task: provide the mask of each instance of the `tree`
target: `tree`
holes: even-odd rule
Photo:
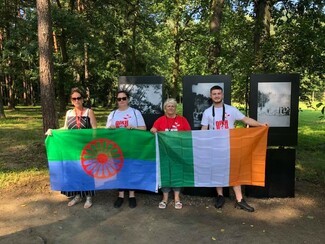
[[[263,57],[266,55],[263,55],[263,49],[262,47],[265,43],[270,37],[271,14],[272,0],[254,0],[255,23],[254,42],[254,47],[255,65],[257,70],[261,71],[268,72],[265,62],[263,62]]]
[[[213,36],[213,40],[210,45],[209,55],[208,60],[208,69],[211,70],[211,74],[219,74],[219,72],[217,62],[217,58],[220,57],[221,51],[221,47],[220,32],[222,17],[222,11],[224,3],[224,0],[212,0],[211,9],[212,14],[210,24],[210,32]]]
[[[3,89],[0,89],[0,119],[7,117],[5,115],[4,108],[2,100],[2,96],[1,93],[2,95],[1,90]],[[0,81],[0,85],[1,87],[1,83]]]
[[[54,129],[58,128],[58,121],[56,113],[55,102],[55,97],[53,75],[52,47],[53,42],[52,39],[51,11],[51,6],[49,0],[37,0],[38,26],[38,32],[39,54],[39,75],[40,79],[41,99],[42,110],[43,124],[43,131],[46,132],[50,128]]]

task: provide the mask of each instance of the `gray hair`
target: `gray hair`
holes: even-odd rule
[[[177,107],[177,101],[173,98],[168,98],[164,103],[163,107],[165,111],[167,105],[170,104],[175,105],[173,106]]]

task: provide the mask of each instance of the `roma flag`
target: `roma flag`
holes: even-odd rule
[[[72,191],[94,190],[123,188],[128,189],[139,189],[157,192],[157,172],[156,167],[155,136],[148,132],[138,130],[116,129],[84,129],[80,130],[53,130],[52,135],[47,137],[45,142],[46,146],[50,175],[51,190]]]
[[[225,186],[248,185],[265,186],[265,165],[268,127],[258,127],[256,128],[242,128],[218,131],[214,130],[207,130],[176,132],[162,132],[158,133],[157,158],[160,164],[160,174],[159,185],[162,187],[208,187]]]

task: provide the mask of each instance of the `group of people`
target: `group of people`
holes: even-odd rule
[[[223,103],[224,94],[223,89],[219,86],[213,86],[210,90],[210,97],[212,101],[212,106],[206,109],[203,114],[201,124],[203,130],[221,130],[234,128],[235,121],[241,121],[250,126],[268,126],[253,119],[247,117],[236,108]],[[117,109],[112,111],[107,118],[106,128],[121,128],[146,130],[146,124],[140,111],[129,106],[130,95],[125,91],[119,91],[116,98],[117,102]],[[71,101],[74,107],[73,109],[67,111],[65,118],[64,129],[76,129],[97,128],[97,122],[93,110],[83,106],[85,95],[79,88],[73,88],[70,95]],[[157,119],[150,130],[151,133],[156,133],[160,131],[181,131],[192,130],[186,118],[176,113],[177,103],[175,99],[170,98],[165,101],[163,106],[165,114]],[[96,192],[92,191],[81,191],[77,192],[61,192],[72,199],[68,203],[69,207],[81,202],[85,198],[84,208],[90,208],[92,205],[92,198]],[[165,209],[168,204],[169,192],[174,191],[174,205],[175,209],[182,209],[183,205],[180,199],[180,194],[181,188],[177,187],[162,187],[162,199],[159,203],[158,208]],[[119,189],[117,198],[114,203],[114,208],[120,208],[124,202],[125,194],[128,190],[129,202],[129,207],[134,209],[137,205],[134,189]],[[247,204],[243,198],[241,186],[232,186],[236,197],[235,207],[249,212],[253,212],[254,208]],[[217,195],[215,202],[215,208],[222,208],[225,202],[223,194],[223,188],[219,186],[216,187]]]

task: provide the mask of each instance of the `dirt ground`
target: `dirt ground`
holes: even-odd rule
[[[130,209],[126,203],[119,209],[113,209],[113,203],[117,195],[116,191],[104,191],[98,192],[94,199],[94,206],[89,209],[84,209],[82,203],[72,207],[67,207],[68,199],[58,192],[51,191],[49,187],[49,178],[41,177],[20,185],[0,190],[0,243],[121,243],[246,243],[325,243],[325,209],[324,201],[325,196],[323,187],[303,182],[296,182],[296,198],[277,198],[267,199],[247,198],[248,202],[255,207],[256,212],[250,213],[234,208],[234,201],[228,198],[223,209],[219,211],[213,207],[213,198],[182,195],[182,199],[184,207],[182,210],[175,210],[172,201],[165,210],[158,209],[158,203],[161,197],[159,194],[137,193],[138,208]]]

